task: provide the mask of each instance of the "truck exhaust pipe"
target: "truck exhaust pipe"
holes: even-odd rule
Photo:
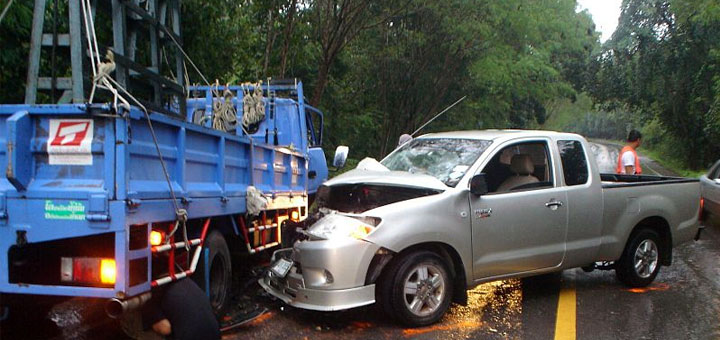
[[[149,301],[152,295],[151,292],[147,292],[140,295],[127,299],[121,300],[122,299],[113,298],[108,301],[105,307],[105,311],[109,317],[114,319],[120,317],[125,313],[139,308],[143,306],[147,301]]]

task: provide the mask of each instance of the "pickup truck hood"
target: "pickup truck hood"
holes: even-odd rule
[[[439,180],[428,175],[389,170],[373,159],[366,159],[361,162],[356,169],[350,171],[326,182],[319,188],[317,198],[317,206],[348,213],[361,213],[379,207],[398,202],[441,193],[449,188]]]
[[[416,174],[400,171],[391,171],[375,160],[370,158],[366,158],[359,163],[357,168],[343,174],[324,183],[324,185],[329,186],[351,184],[359,184],[382,185],[412,188],[423,188],[444,191],[449,189],[443,182],[432,176],[423,174]]]
[[[444,191],[448,189],[446,185],[434,177],[422,174],[414,174],[406,172],[396,171],[374,171],[355,169],[326,182],[323,185],[330,186],[348,184],[369,184],[395,186],[414,188],[424,188]]]

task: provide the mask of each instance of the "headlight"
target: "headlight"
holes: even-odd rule
[[[358,239],[362,239],[368,236],[376,227],[375,226],[380,223],[380,219],[376,218],[360,216],[356,217],[335,214],[331,214],[324,217],[314,224],[308,229],[307,233],[317,238],[329,240],[333,239],[350,237]]]

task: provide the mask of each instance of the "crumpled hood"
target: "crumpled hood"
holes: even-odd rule
[[[444,183],[432,176],[423,174],[413,174],[408,172],[396,171],[376,171],[357,169],[350,171],[325,182],[324,185],[329,186],[348,184],[367,184],[396,186],[414,188],[424,188],[442,191],[449,189]]]

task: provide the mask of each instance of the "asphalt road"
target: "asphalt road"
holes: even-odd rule
[[[720,219],[709,224],[701,240],[674,249],[672,266],[662,268],[654,283],[645,289],[629,289],[618,282],[613,271],[595,271],[587,273],[579,269],[519,280],[498,281],[479,286],[469,292],[469,304],[465,306],[454,305],[442,321],[429,327],[410,329],[396,325],[373,306],[341,312],[323,313],[295,309],[274,301],[248,280],[237,284],[250,283],[247,296],[235,297],[241,306],[258,305],[269,311],[257,319],[224,334],[224,339],[446,339],[720,339]],[[30,330],[13,325],[0,328],[0,339],[30,338],[81,339],[124,339],[118,325],[98,315],[101,311],[97,302],[84,300],[56,304],[44,320],[29,326]],[[612,172],[618,151],[617,146],[610,144],[592,144],[602,172]],[[673,174],[656,163],[641,157],[646,173],[669,175]]]

